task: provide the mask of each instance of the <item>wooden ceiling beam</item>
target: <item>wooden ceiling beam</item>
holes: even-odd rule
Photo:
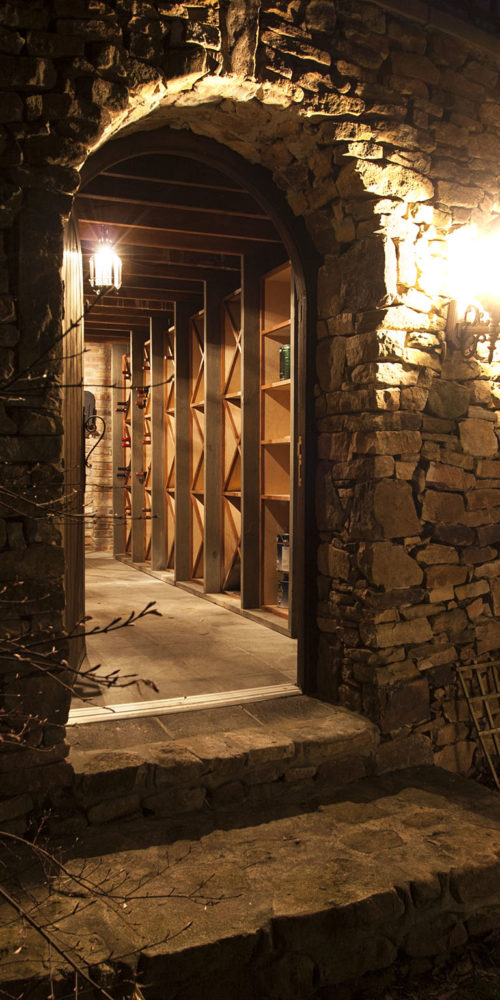
[[[149,325],[150,312],[141,312],[138,310],[131,310],[129,311],[124,311],[122,316],[113,315],[96,317],[93,319],[85,322],[85,329],[106,326],[112,326],[118,328],[122,328],[133,323],[138,323],[145,326]],[[173,310],[164,313],[167,318],[173,315]]]
[[[153,154],[130,157],[103,170],[101,175],[116,174],[123,176],[130,175],[140,177],[146,181],[150,179],[163,180],[167,177],[169,181],[189,186],[212,188],[246,194],[246,189],[242,187],[235,180],[204,162],[201,169],[199,160],[189,157]]]
[[[174,311],[175,303],[158,302],[142,300],[138,299],[125,299],[120,305],[110,306],[96,306],[85,318],[85,324],[93,322],[97,319],[104,319],[109,316],[114,317],[121,320],[122,316],[148,316],[153,312],[159,312],[170,313]]]
[[[184,233],[202,237],[208,235],[212,237],[233,238],[255,242],[274,243],[280,242],[273,225],[266,219],[257,219],[224,215],[217,213],[164,208],[160,206],[150,206],[123,200],[115,202],[88,196],[84,193],[76,197],[76,211],[78,218],[88,222],[94,222],[98,226],[114,226],[138,228],[168,233]]]
[[[184,265],[170,264],[161,262],[136,260],[132,257],[122,254],[120,246],[120,254],[122,261],[123,275],[129,277],[133,280],[148,278],[155,284],[159,281],[169,283],[173,282],[201,286],[206,279],[205,270],[215,277],[225,272],[216,268],[208,269],[194,268],[190,265]],[[84,269],[88,269],[88,259],[90,255],[83,250]]]
[[[150,310],[143,312],[136,310],[131,310],[124,313],[123,317],[112,316],[106,317],[98,317],[90,324],[85,324],[85,329],[91,330],[99,327],[114,328],[123,330],[128,328],[132,325],[148,328],[151,316],[158,316],[158,311]],[[160,316],[164,317],[166,326],[169,326],[173,320],[174,309],[166,311],[160,310]]]
[[[151,262],[135,262],[131,259],[123,260],[123,274],[130,279],[130,282],[135,284],[139,281],[154,285],[158,282],[163,282],[167,288],[174,283],[177,287],[192,288],[198,292],[205,281],[219,279],[221,273],[218,269],[194,269],[188,266],[180,265],[173,265]],[[197,270],[202,273],[196,273]]]
[[[156,179],[130,175],[124,176],[111,172],[99,176],[87,184],[79,193],[79,197],[91,198],[113,202],[122,202],[145,206],[154,206],[193,213],[201,211],[213,214],[219,213],[243,218],[267,219],[266,215],[255,201],[246,192],[225,189],[173,183],[166,179]]]
[[[158,247],[128,247],[124,239],[120,245],[120,253],[124,263],[131,262],[133,266],[137,265],[142,267],[143,263],[174,266],[183,269],[182,273],[186,273],[186,268],[192,268],[198,273],[205,269],[218,273],[222,270],[240,272],[240,255],[235,253],[226,253],[203,251],[196,251]],[[92,254],[95,250],[95,235],[91,240],[84,238],[80,235],[83,255]]]
[[[159,304],[151,303],[151,308],[137,305],[131,303],[121,308],[113,309],[110,308],[99,312],[93,311],[85,321],[85,326],[110,320],[114,320],[121,325],[132,317],[148,319],[152,312],[158,313],[159,312],[168,316],[174,313],[174,304],[166,308],[160,308]]]
[[[148,285],[131,285],[127,282],[120,287],[118,294],[118,300],[122,301],[126,300],[135,301],[162,302],[174,303],[176,301],[188,301],[194,298],[203,296],[203,288],[189,289],[175,289],[155,288]]]
[[[128,268],[123,270],[122,277],[122,285],[118,293],[120,297],[148,297],[150,290],[155,292],[154,298],[158,297],[156,293],[162,293],[164,298],[175,298],[177,293],[181,296],[187,293],[195,296],[203,294],[203,281],[197,281],[139,276],[131,275]]]
[[[94,343],[101,343],[104,341],[109,341],[115,343],[123,343],[125,347],[128,347],[129,340],[123,331],[115,331],[107,329],[97,329],[94,331],[85,333],[85,342]]]
[[[230,268],[225,265],[220,267],[199,266],[191,264],[165,262],[158,260],[136,259],[123,254],[120,246],[120,253],[123,265],[123,274],[135,280],[139,278],[150,279],[175,279],[182,282],[200,285],[205,281],[218,281],[223,277],[233,275],[236,288],[240,281],[240,266]],[[87,259],[89,255],[86,249],[87,243],[84,250],[84,266],[88,270]]]
[[[110,226],[112,230],[111,237],[119,253],[122,241],[129,247],[133,246],[154,248],[187,250],[200,253],[206,252],[239,255],[258,251],[259,247],[255,241],[234,237],[224,237],[205,234],[198,234],[174,232],[167,230],[130,227],[114,220],[120,211],[107,218],[103,218],[97,223],[91,220],[81,219],[79,225],[81,238],[92,242],[95,247],[104,226]]]

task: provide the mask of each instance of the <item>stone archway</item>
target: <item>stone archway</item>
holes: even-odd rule
[[[97,165],[110,139],[118,144],[132,134],[153,135],[159,126],[173,123],[195,134],[216,136],[227,149],[227,158],[250,160],[246,183],[253,184],[257,196],[262,192],[293,261],[297,273],[300,304],[300,323],[303,329],[301,367],[313,372],[316,333],[314,309],[318,263],[323,252],[334,246],[324,212],[313,205],[321,199],[316,184],[324,180],[326,187],[323,201],[331,192],[320,150],[311,171],[299,160],[310,158],[318,143],[299,112],[301,93],[290,87],[261,86],[241,77],[227,78],[202,72],[175,79],[166,86],[157,81],[142,81],[114,104],[114,87],[95,81],[92,87],[93,100],[101,103],[102,119],[85,144],[52,136],[48,148],[44,140],[38,145],[31,170],[31,187],[20,215],[19,259],[32,276],[29,287],[19,274],[18,305],[23,332],[20,356],[22,366],[34,365],[54,344],[58,345],[61,328],[62,288],[59,269],[62,257],[62,232],[81,178],[80,167],[90,154]],[[307,544],[299,549],[304,593],[299,681],[304,691],[317,693],[315,602],[316,574],[316,546],[314,504],[315,447],[313,432],[313,389],[299,400],[299,411],[307,431],[301,436],[311,444],[304,453],[304,487],[299,500],[302,521],[307,527]],[[64,722],[68,708],[67,695],[61,696],[56,687],[50,694],[49,717],[58,723]],[[310,209],[306,227],[300,218],[305,206]],[[64,503],[64,489],[60,477],[57,488]],[[286,149],[287,136],[297,156]],[[55,570],[53,588],[61,587]],[[307,245],[308,252],[300,254],[297,247]],[[306,176],[309,201],[304,203]],[[270,182],[268,170],[273,163],[275,168]],[[252,121],[255,142],[249,142]],[[286,189],[286,196],[280,196],[279,189]],[[36,451],[43,461],[43,448]],[[54,464],[48,459],[49,475]]]
[[[319,258],[300,219],[294,217],[281,193],[275,186],[268,171],[257,165],[252,164],[220,143],[190,131],[150,127],[164,116],[156,114],[147,118],[148,129],[143,129],[140,122],[105,144],[89,157],[82,169],[82,187],[104,170],[130,158],[151,154],[161,154],[168,164],[168,157],[182,157],[199,161],[242,185],[272,220],[292,265],[296,303],[297,378],[295,388],[295,440],[300,443],[300,475],[295,477],[294,500],[294,531],[297,542],[294,546],[295,607],[294,632],[298,639],[298,678],[302,691],[316,692],[315,649],[311,597],[314,591],[315,563],[311,555],[316,549],[312,490],[307,488],[310,472],[314,467],[313,455],[315,451],[312,426],[313,382],[312,368],[314,356],[316,280]],[[238,109],[231,111],[230,120],[238,119]]]
[[[379,212],[391,212],[389,195],[422,201],[430,192],[409,169],[384,170],[362,160],[360,164],[336,165],[331,143],[358,134],[353,121],[334,127],[323,118],[325,102],[292,85],[263,84],[234,75],[224,76],[201,70],[163,84],[151,69],[152,79],[117,94],[114,87],[94,82],[92,94],[103,115],[86,146],[60,141],[52,170],[36,172],[42,184],[64,189],[48,192],[42,207],[34,195],[21,219],[21,258],[31,262],[35,289],[20,285],[20,310],[26,323],[25,347],[37,350],[57,340],[60,291],[54,273],[61,227],[89,155],[97,171],[109,148],[137,136],[155,137],[164,126],[217,140],[233,155],[251,164],[246,183],[253,185],[257,198],[262,191],[300,274],[304,329],[302,364],[311,371],[317,353],[319,437],[316,449],[312,391],[301,401],[300,412],[309,431],[301,509],[308,533],[302,556],[307,552],[307,578],[304,572],[303,672],[299,678],[305,691],[336,700],[340,698],[361,709],[361,692],[351,701],[355,684],[339,685],[351,645],[359,646],[359,639],[349,625],[349,598],[331,602],[329,592],[349,591],[350,566],[358,535],[347,552],[352,525],[351,496],[365,489],[370,506],[370,480],[394,471],[362,458],[352,475],[347,470],[359,417],[347,418],[341,398],[347,364],[351,369],[370,355],[370,362],[379,356],[377,330],[371,329],[357,338],[353,313],[385,308],[394,298],[396,253],[393,241],[382,232],[373,232],[374,198],[386,193],[387,199],[378,206]],[[370,387],[353,398],[355,410],[386,408],[385,399]],[[356,117],[362,110],[360,101],[340,96],[332,106],[337,117]],[[366,231],[359,239],[342,205],[355,201]],[[347,484],[344,503],[340,501],[333,464]],[[317,326],[312,309],[304,313],[306,285],[310,304],[318,294]],[[388,445],[401,451],[406,446],[398,429]],[[279,212],[274,211],[273,184],[283,192]],[[295,247],[308,240],[312,251],[299,255]],[[367,375],[370,386],[378,382],[376,369]],[[317,528],[320,534],[318,573],[316,568]],[[46,157],[46,144],[40,143],[39,156]],[[406,505],[413,504],[404,483]],[[320,620],[319,657],[316,619]],[[292,234],[302,226],[303,231],[295,241]],[[319,608],[315,595],[319,575]],[[377,703],[368,710],[377,717]],[[252,179],[252,172],[260,175],[257,185]],[[378,526],[366,528],[377,536]],[[53,247],[44,247],[53,238]]]
[[[317,339],[316,423],[318,463],[308,449],[307,496],[319,534],[317,581],[311,579],[307,620],[319,628],[318,693],[370,715],[389,738],[415,732],[413,761],[424,758],[447,737],[438,759],[448,761],[454,741],[468,767],[473,749],[469,727],[455,711],[454,661],[493,655],[499,644],[497,458],[496,414],[498,407],[494,365],[445,351],[446,308],[442,268],[449,228],[498,215],[499,112],[495,89],[498,69],[487,40],[450,18],[444,23],[403,12],[397,0],[355,4],[312,3],[276,5],[202,2],[195,6],[136,3],[133,12],[112,0],[107,7],[58,17],[49,3],[32,15],[14,2],[7,13],[13,54],[6,56],[8,95],[1,106],[6,128],[0,169],[5,180],[6,267],[1,301],[3,379],[8,389],[29,374],[29,392],[8,396],[1,446],[7,483],[57,507],[62,496],[60,403],[54,379],[61,326],[63,230],[86,158],[119,134],[167,126],[211,137],[251,163],[270,171],[294,215],[300,216],[322,263],[317,272],[317,327],[307,343],[312,352]],[[28,629],[50,618],[57,631],[61,623],[63,554],[57,525],[8,508],[9,534],[1,552],[3,578],[13,589],[12,628]],[[47,739],[55,766],[64,753],[48,726],[64,723],[66,704],[44,679]],[[4,689],[29,711],[38,708],[39,680],[12,670]]]

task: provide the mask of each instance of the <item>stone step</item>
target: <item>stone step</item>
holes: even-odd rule
[[[384,749],[379,746],[379,732],[371,722],[349,711],[302,695],[232,707],[185,713],[180,712],[152,718],[83,725],[68,730],[72,745],[69,760],[75,772],[72,806],[76,803],[81,817],[91,824],[110,822],[134,814],[173,818],[192,813],[216,816],[240,803],[254,807],[270,802],[278,803],[322,795],[385,767]]]
[[[163,820],[152,818],[88,828],[66,855],[59,841],[52,845],[78,879],[76,899],[67,875],[41,887],[40,873],[20,860],[25,897],[30,910],[79,963],[116,996],[142,995],[148,1000],[235,1000],[346,1000],[353,985],[392,967],[399,988],[404,973],[427,969],[454,950],[500,926],[500,797],[480,786],[434,768],[418,768],[356,782],[314,811],[292,813],[273,820],[247,808],[246,824],[165,845]],[[47,996],[48,946],[28,925],[21,931],[4,904],[0,911],[2,946],[0,953],[0,986],[11,995]],[[73,973],[52,947],[52,986],[54,996],[70,995],[75,986]]]

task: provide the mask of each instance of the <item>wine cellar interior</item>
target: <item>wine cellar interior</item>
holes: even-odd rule
[[[112,466],[113,552],[116,557],[291,636],[295,636],[293,556],[294,512],[293,483],[297,449],[294,432],[296,334],[293,271],[274,224],[249,193],[222,173],[187,157],[154,154],[133,157],[109,167],[81,188],[75,205],[84,262],[85,295],[91,304],[85,320],[86,345],[106,344],[111,355]],[[90,257],[104,233],[122,259],[122,286],[93,303],[88,282]]]

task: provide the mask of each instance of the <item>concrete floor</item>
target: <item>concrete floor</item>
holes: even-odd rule
[[[162,617],[148,616],[133,626],[86,639],[89,664],[101,664],[101,675],[119,669],[121,677],[132,674],[140,678],[128,687],[115,686],[103,692],[93,690],[89,684],[82,687],[82,696],[91,698],[93,705],[108,706],[242,690],[296,682],[297,642],[290,638],[174,586],[134,569],[104,553],[91,553],[86,558],[86,614],[92,618],[87,627],[102,626],[118,616],[126,617],[132,610],[139,611],[150,601],[155,601]],[[80,708],[84,701],[74,698],[73,708]]]

